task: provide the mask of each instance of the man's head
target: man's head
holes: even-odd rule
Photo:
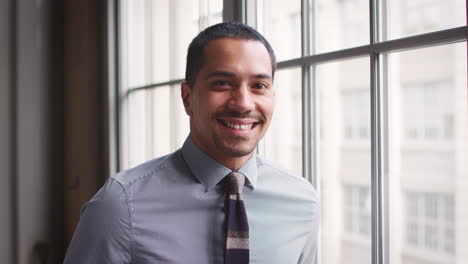
[[[220,23],[207,28],[196,36],[192,41],[188,49],[186,61],[186,65],[185,80],[191,88],[195,83],[196,77],[199,71],[203,66],[205,59],[203,50],[211,40],[222,38],[231,38],[243,40],[250,40],[257,41],[263,44],[269,53],[272,69],[271,75],[274,76],[276,68],[276,58],[272,48],[268,42],[259,32],[247,25],[236,22],[228,22],[224,23]]]
[[[190,118],[190,126],[192,138],[197,145],[215,159],[234,170],[243,165],[251,156],[256,145],[265,133],[270,123],[274,107],[273,75],[275,68],[275,59],[273,51],[268,43],[260,34],[250,27],[236,23],[223,23],[211,27],[200,33],[192,42],[188,50],[187,63],[186,82],[182,83],[182,97],[185,109]]]

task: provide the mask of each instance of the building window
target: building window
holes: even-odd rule
[[[342,91],[342,100],[341,104],[342,108],[342,113],[343,121],[342,119],[343,129],[343,136],[346,141],[363,141],[366,143],[368,143],[370,136],[369,107],[370,109],[370,96],[369,92],[366,88],[365,90],[358,90]]]
[[[371,223],[370,214],[371,216],[370,203],[370,193],[368,187],[362,186],[347,185],[342,189],[344,189],[345,219],[345,229],[346,233],[351,235],[363,237],[370,240]]]
[[[443,141],[452,140],[454,136],[454,124],[453,93],[450,85],[446,82],[433,83],[410,85],[403,85],[403,107],[404,113],[403,120],[404,138],[408,141],[413,142],[436,141]]]
[[[413,0],[409,1],[402,1],[403,13],[404,31],[408,34],[416,34],[422,32],[427,32],[435,30],[438,26],[444,23],[442,19],[442,14],[444,3],[439,0]]]
[[[455,254],[454,211],[454,200],[452,196],[447,194],[427,193],[410,192],[406,194],[406,244],[415,252],[422,250],[434,253],[439,253],[452,256]]]
[[[342,43],[346,43],[346,45],[350,47],[357,46],[367,43],[369,43],[369,38],[368,34],[363,34],[364,29],[362,25],[366,25],[369,18],[368,15],[368,9],[369,1],[365,0],[340,0],[340,6],[342,34]]]

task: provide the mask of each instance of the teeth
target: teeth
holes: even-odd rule
[[[232,123],[227,121],[224,121],[224,124],[229,127],[232,128],[239,130],[250,130],[252,128],[253,124],[245,124],[241,125]]]

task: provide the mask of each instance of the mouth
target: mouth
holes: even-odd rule
[[[236,130],[245,131],[249,131],[256,127],[259,123],[260,122],[246,121],[248,122],[229,121],[221,119],[217,119],[217,121],[225,127]]]

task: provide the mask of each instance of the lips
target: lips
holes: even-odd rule
[[[252,128],[255,124],[255,122],[249,123],[242,123],[242,124],[230,122],[225,120],[219,120],[222,124],[230,128],[232,128],[238,130],[251,130]]]

